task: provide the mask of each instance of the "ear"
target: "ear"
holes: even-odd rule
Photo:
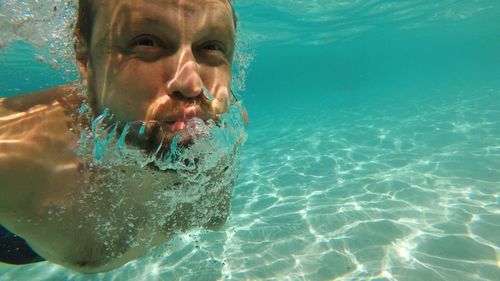
[[[88,44],[84,38],[78,34],[75,34],[74,45],[75,56],[78,69],[79,69],[80,77],[82,82],[85,86],[88,84],[89,60],[89,54],[90,56],[89,48]]]
[[[244,123],[245,126],[248,127],[249,119],[248,115],[248,111],[247,111],[246,107],[243,107],[242,111],[241,112]]]

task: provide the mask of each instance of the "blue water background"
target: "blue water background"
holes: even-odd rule
[[[243,47],[254,59],[247,71],[246,90],[241,92],[250,115],[249,138],[243,154],[241,176],[235,189],[230,218],[223,231],[215,233],[199,233],[195,241],[184,237],[154,256],[137,261],[111,273],[93,276],[93,280],[139,280],[423,280],[500,280],[500,16],[500,3],[496,1],[271,1],[249,1],[237,1]],[[36,62],[30,49],[10,49],[8,55],[0,53],[0,87],[8,95],[34,90],[41,86],[56,85],[68,78],[45,64]],[[51,265],[43,264],[18,269],[0,267],[9,276],[28,281],[34,272],[47,278],[87,279]]]

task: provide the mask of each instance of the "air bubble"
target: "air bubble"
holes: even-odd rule
[[[149,140],[151,132],[145,123],[140,121],[128,122],[118,122],[108,109],[94,119],[91,126],[83,129],[79,142],[78,155],[84,159],[88,159],[87,167],[92,167],[91,178],[85,180],[89,187],[81,194],[76,194],[74,203],[79,205],[78,209],[83,210],[88,214],[81,225],[94,225],[101,241],[106,241],[114,248],[121,244],[127,247],[153,245],[152,241],[159,232],[164,233],[166,229],[169,234],[185,233],[191,229],[202,227],[215,216],[223,218],[227,213],[219,210],[222,201],[231,199],[222,194],[230,194],[237,176],[239,151],[246,138],[239,105],[232,105],[229,112],[220,116],[220,120],[207,122],[199,118],[192,118],[186,121],[185,127],[171,141],[158,134],[160,144],[146,148],[140,145],[147,142],[129,142],[126,137],[132,134],[135,139],[142,134],[145,140]],[[144,228],[148,229],[147,234],[138,238],[134,234]],[[130,239],[121,239],[119,234],[126,232]],[[87,110],[82,107],[81,114],[87,114]],[[137,197],[142,197],[144,201],[136,201]]]
[[[202,94],[210,101],[214,100],[214,97],[212,93],[206,88],[204,84],[202,86]]]
[[[205,123],[204,121],[199,118],[194,117],[194,118],[189,119],[186,123],[184,129],[183,129],[179,132],[180,136],[180,141],[183,143],[187,141],[193,140],[205,137],[206,138],[210,136],[209,128],[208,127]]]

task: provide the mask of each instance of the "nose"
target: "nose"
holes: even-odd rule
[[[184,51],[181,55],[178,62],[177,69],[174,76],[167,84],[167,89],[169,93],[174,94],[179,94],[186,98],[194,98],[202,93],[203,83],[199,71],[199,66],[191,52],[192,51]]]

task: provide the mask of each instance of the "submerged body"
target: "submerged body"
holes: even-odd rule
[[[1,137],[0,150],[2,154],[0,160],[0,175],[2,187],[2,197],[0,217],[2,224],[10,230],[26,239],[35,250],[45,258],[64,265],[84,264],[84,259],[97,259],[99,244],[91,241],[93,235],[84,231],[92,231],[92,227],[77,228],[85,215],[68,204],[73,204],[72,195],[82,191],[84,179],[89,174],[82,170],[83,166],[74,152],[77,144],[78,132],[71,131],[75,124],[68,112],[75,111],[75,105],[67,104],[65,90],[57,89],[13,99],[2,99],[1,104]],[[66,211],[63,216],[56,219],[51,209],[62,208]],[[85,258],[82,249],[92,249],[96,256]]]
[[[228,111],[230,100],[231,66],[234,44],[234,30],[231,6],[227,0],[187,1],[163,0],[143,1],[94,1],[90,8],[93,19],[89,33],[81,34],[83,29],[77,30],[76,57],[83,83],[87,86],[88,95],[84,99],[82,93],[72,86],[63,86],[24,96],[0,99],[0,183],[2,194],[0,201],[0,224],[25,239],[34,250],[45,259],[84,272],[101,272],[115,268],[146,253],[151,248],[167,241],[176,233],[198,226],[218,229],[227,218],[233,178],[222,179],[232,161],[220,161],[209,170],[203,171],[208,175],[198,189],[191,191],[192,184],[174,170],[164,170],[125,161],[106,166],[98,166],[88,154],[79,153],[82,137],[92,126],[92,120],[86,119],[79,109],[84,104],[91,108],[90,119],[97,117],[105,110],[110,110],[117,122],[142,122],[148,140],[147,144],[136,138],[131,141],[140,150],[158,149],[168,151],[173,138],[188,125],[191,118],[212,124]],[[186,143],[197,134],[184,134]],[[174,200],[179,195],[182,200]]]
[[[145,207],[145,203],[157,201],[157,194],[153,180],[161,180],[161,186],[171,187],[179,180],[174,172],[160,171],[128,165],[119,168],[124,180],[120,181],[103,171],[89,170],[89,165],[75,153],[80,135],[79,124],[75,123],[75,112],[81,101],[73,90],[67,87],[15,98],[0,100],[0,125],[1,131],[0,152],[0,176],[3,194],[0,206],[0,220],[5,227],[24,238],[39,255],[50,261],[85,272],[106,271],[145,254],[150,248],[165,242],[176,232],[183,231],[187,223],[184,216],[189,216],[188,205],[178,210],[177,214],[171,215],[179,224],[174,227],[165,222],[163,231],[158,231],[151,238],[151,231],[157,229],[149,219],[162,211]],[[230,186],[221,195],[226,198],[219,202],[218,215],[204,225],[213,229],[222,225],[226,218],[230,195]],[[106,223],[113,234],[108,233],[98,225]],[[133,220],[121,217],[133,213]],[[118,187],[121,197],[113,196]],[[94,190],[97,185],[100,189]]]

